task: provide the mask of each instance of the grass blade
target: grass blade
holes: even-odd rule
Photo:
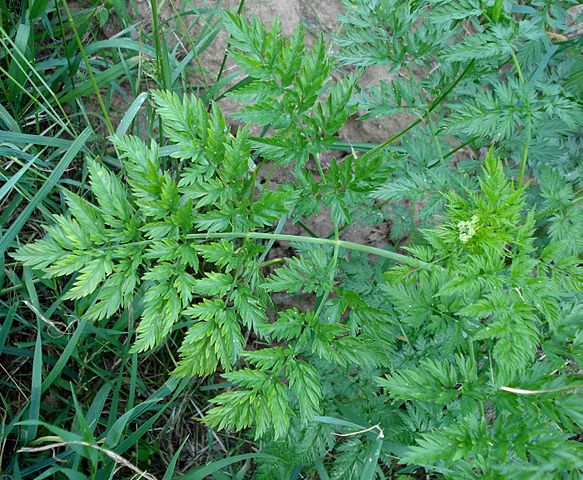
[[[40,188],[28,205],[24,209],[13,224],[9,228],[0,240],[0,255],[3,255],[13,240],[20,231],[30,216],[37,207],[47,196],[92,134],[92,128],[86,127],[76,140],[72,143],[70,148],[57,165],[47,180]]]
[[[87,56],[83,44],[81,40],[66,0],[62,0],[62,3],[65,9],[69,23],[86,67],[89,78],[101,109],[108,129],[111,134],[113,134],[114,130],[106,107],[104,103],[96,80],[94,76]]]
[[[68,103],[75,100],[80,97],[86,96],[95,91],[95,88],[99,89],[100,86],[111,82],[122,76],[126,71],[126,67],[122,64],[117,64],[94,75],[91,74],[92,78],[84,82],[66,94],[60,99],[61,103]],[[128,59],[126,64],[132,67],[136,64],[136,59]],[[104,106],[105,111],[107,111]]]
[[[208,476],[228,466],[245,460],[257,458],[268,459],[275,459],[276,457],[267,454],[259,453],[250,453],[246,454],[242,454],[212,462],[202,467],[198,467],[186,474],[177,478],[177,480],[203,480]]]
[[[118,126],[116,130],[116,135],[120,136],[125,134],[129,128],[131,124],[138,112],[147,97],[147,92],[143,92],[134,100],[124,115]]]
[[[314,461],[314,465],[318,474],[319,475],[321,480],[330,480],[330,478],[321,459],[317,457]]]
[[[93,401],[88,410],[84,420],[89,433],[93,435],[94,433],[100,418],[101,418],[107,399],[111,390],[111,384],[105,383],[99,390],[95,396]]]
[[[379,457],[383,442],[383,438],[380,434],[379,436],[372,445],[368,458],[366,460],[366,464],[361,476],[361,480],[373,480],[376,478],[375,471],[377,467]]]
[[[28,421],[34,422],[26,426],[23,433],[23,443],[29,443],[36,437],[38,426],[37,422],[39,421],[42,378],[42,341],[40,325],[37,331],[37,335],[33,361],[32,380],[31,395],[29,405]]]
[[[30,144],[35,145],[47,146],[59,148],[70,148],[72,141],[54,137],[50,137],[42,135],[24,134],[24,133],[8,131],[0,131],[0,143],[10,143],[19,145],[22,144],[26,145]]]
[[[56,363],[43,382],[41,387],[43,392],[47,390],[50,385],[58,378],[70,357],[72,356],[83,333],[87,324],[87,319],[83,318],[80,322],[76,330],[67,343],[67,345],[59,357]]]
[[[2,200],[24,174],[32,165],[36,159],[36,157],[34,157],[15,174],[0,188],[0,201]]]
[[[29,10],[29,20],[33,20],[41,15],[45,10],[47,6],[48,2],[48,0],[34,0]]]
[[[11,327],[14,319],[17,307],[17,303],[13,303],[9,310],[7,311],[2,324],[0,327],[0,352],[2,352],[5,342],[10,332]]]
[[[163,480],[172,480],[174,473],[175,468],[181,452],[185,445],[189,437],[187,436],[182,443],[179,448],[174,455],[162,479]]]
[[[18,124],[6,109],[5,107],[0,104],[0,121],[4,124],[5,128],[15,132],[20,132],[20,128]]]

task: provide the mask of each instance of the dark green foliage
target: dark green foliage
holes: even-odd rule
[[[582,277],[575,257],[557,256],[551,263],[533,255],[534,216],[525,212],[524,193],[505,179],[501,165],[490,156],[486,160],[479,193],[466,200],[456,194],[450,194],[448,200],[448,220],[435,230],[424,232],[428,248],[412,248],[411,252],[425,259],[443,258],[440,267],[428,274],[411,271],[400,267],[389,272],[386,289],[405,324],[406,334],[412,326],[418,338],[437,339],[444,334],[448,336],[448,350],[428,350],[429,359],[407,363],[378,382],[395,401],[437,403],[448,410],[439,428],[423,435],[404,458],[410,463],[439,465],[438,469],[454,478],[467,478],[472,469],[479,468],[485,476],[525,478],[534,469],[523,463],[527,457],[543,465],[546,473],[581,466],[557,461],[552,468],[546,462],[555,455],[580,450],[579,444],[567,440],[574,426],[569,419],[556,423],[551,409],[541,409],[537,404],[546,403],[545,394],[560,402],[570,385],[574,388],[578,385],[577,368],[569,359],[568,349],[551,360],[538,349],[561,328],[574,291],[564,286]],[[515,385],[527,390],[539,391],[543,399],[533,402],[506,393],[507,387]],[[517,465],[508,466],[507,448],[515,452]],[[536,452],[540,441],[547,442],[544,457],[538,458]],[[537,370],[537,382],[527,380],[532,369]],[[398,296],[405,281],[408,298]],[[413,346],[420,354],[427,346]],[[523,414],[532,420],[533,424],[524,423]],[[566,386],[554,390],[551,384]],[[566,267],[557,269],[558,262]]]
[[[285,40],[277,18],[269,30],[258,20],[225,13],[230,56],[247,76],[226,94],[244,105],[233,116],[245,126],[232,131],[216,102],[163,90],[151,91],[152,106],[159,121],[160,143],[129,135],[110,136],[123,169],[117,174],[96,159],[87,158],[88,187],[75,194],[64,189],[65,213],[53,215],[44,238],[20,247],[12,256],[60,289],[59,278],[73,276],[62,299],[73,302],[79,316],[99,326],[136,308],[140,316],[131,353],[162,355],[164,345],[175,362],[163,364],[165,374],[208,382],[214,393],[203,419],[209,429],[234,432],[262,450],[253,466],[253,478],[397,478],[408,473],[456,479],[578,478],[583,470],[581,376],[583,350],[580,259],[583,218],[580,202],[581,89],[576,86],[580,41],[565,36],[564,12],[567,2],[440,1],[346,0],[342,26],[329,48],[320,36],[307,48],[302,26]],[[378,146],[341,142],[341,127],[358,111],[362,120],[410,113],[411,123]],[[387,242],[382,249],[345,241],[345,231],[380,223],[390,225]],[[364,88],[358,85],[363,68],[385,65],[394,75],[393,80]],[[317,238],[306,223],[318,215],[330,217],[328,238]],[[265,167],[287,171],[287,180],[277,185],[259,180]],[[310,236],[282,234],[290,221],[303,228]],[[273,255],[274,242],[290,242],[294,254],[280,253]],[[349,76],[344,69],[360,68]]]

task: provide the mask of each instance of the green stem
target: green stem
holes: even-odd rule
[[[318,238],[318,235],[308,226],[303,222],[300,220],[299,219],[296,223],[307,233],[312,237],[317,238]]]
[[[190,234],[186,236],[189,239],[231,238],[244,238],[273,240],[277,240],[291,242],[298,242],[332,246],[336,248],[342,248],[391,259],[399,262],[426,269],[430,269],[430,264],[419,260],[412,257],[374,247],[363,245],[357,243],[334,239],[329,239],[317,238],[295,235],[266,233],[258,232],[226,232],[222,233],[210,233]]]
[[[524,180],[526,169],[528,154],[529,145],[531,138],[531,125],[530,118],[529,116],[526,128],[526,138],[522,153],[521,164],[518,183],[520,185],[524,185]]]
[[[475,136],[470,139],[456,147],[449,151],[444,157],[446,159],[453,155],[468,145],[472,143],[476,140],[480,138],[479,136]]]
[[[334,230],[335,244],[333,258],[333,263],[330,274],[329,280],[331,284],[333,284],[336,276],[338,260],[339,252],[339,232],[338,227],[336,224]],[[329,296],[330,292],[327,290],[319,301],[315,315],[315,319],[319,318],[325,304],[325,303]]]
[[[319,158],[319,155],[315,155],[314,158],[317,168],[319,174],[321,178],[320,184],[321,183],[327,183],[325,175]]]
[[[87,70],[88,75],[92,84],[107,126],[110,134],[114,136],[115,130],[111,121],[104,103],[98,86],[92,71],[88,58],[86,54],[67,3],[65,0],[62,1],[63,5],[67,14],[67,18],[78,46]]]
[[[417,268],[430,269],[437,262],[428,263],[409,256],[396,253],[378,248],[347,241],[336,239],[328,239],[276,233],[250,232],[218,232],[214,233],[199,233],[186,235],[185,238],[192,240],[198,239],[243,238],[292,242],[296,242],[331,246],[335,248],[341,248],[359,252],[393,260],[397,262],[407,264]],[[150,239],[122,244],[125,246],[147,244],[152,242]]]
[[[378,145],[360,157],[362,160],[374,155],[381,151],[388,146],[396,141],[405,134],[423,121],[427,115],[431,113],[460,82],[464,78],[474,65],[475,60],[471,60],[459,76],[444,90],[442,94],[431,103],[423,116],[412,123],[392,137],[383,143]]]
[[[514,51],[512,49],[511,51],[511,55],[514,65],[516,69],[519,80],[522,85],[525,85],[525,81],[522,72],[521,68],[516,55]]]
[[[162,52],[161,35],[159,27],[158,18],[158,6],[157,4],[158,0],[152,0],[150,1],[152,13],[152,24],[154,39],[156,54],[157,72],[162,81],[162,85],[163,89],[167,90],[171,87],[167,83],[167,79],[164,62],[164,52]]]
[[[279,264],[285,262],[285,259],[283,258],[277,257],[279,258],[274,258],[268,261],[266,261],[260,264],[259,266],[260,268],[264,268],[268,267],[272,265]]]
[[[575,204],[583,200],[583,196],[579,196],[567,204],[559,208],[554,208],[535,213],[534,217],[538,219],[539,218],[543,217],[570,207]]]
[[[258,260],[257,264],[262,264],[264,263],[267,256],[272,247],[275,242],[276,241],[272,239],[267,245],[264,251]],[[274,234],[280,234],[284,227],[287,220],[287,216],[283,216],[279,221],[274,232]]]
[[[428,125],[439,157],[440,161],[439,163],[443,166],[445,166],[445,158],[438,138],[437,137],[437,130],[430,113],[426,115],[428,121]]]
[[[501,14],[504,10],[504,4],[503,0],[495,0],[493,12],[493,19],[495,23],[499,23],[500,18]]]
[[[65,54],[69,73],[68,77],[64,81],[65,85],[67,84],[67,80],[72,83],[70,88],[76,88],[74,77],[75,74],[73,66],[70,59],[67,47],[66,36],[64,29],[60,8],[56,8],[55,10],[57,14],[59,24],[61,33],[61,38],[63,46],[63,50]]]
[[[152,25],[156,55],[156,67],[158,80],[161,80],[163,90],[169,90],[170,86],[167,81],[166,71],[164,59],[164,52],[162,52],[162,47],[158,21],[158,8],[157,4],[158,0],[150,0],[152,15]],[[159,133],[159,144],[164,145],[164,139],[163,124],[160,120],[158,129]],[[166,164],[166,159],[164,159],[162,163]]]
[[[523,149],[518,184],[523,186],[525,176],[528,154],[529,144],[531,140],[530,108],[530,105],[528,101],[528,97],[526,97],[526,106],[529,113],[528,119],[527,119],[525,143]],[[511,49],[511,56],[520,82],[523,87],[526,85],[524,77],[517,57],[514,51]]]
[[[17,291],[25,287],[24,283],[23,283],[9,287],[0,290],[0,296]],[[37,283],[40,282],[40,279],[33,279],[33,283]]]

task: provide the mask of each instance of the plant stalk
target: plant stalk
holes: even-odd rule
[[[443,93],[430,104],[424,115],[413,122],[405,128],[383,143],[378,145],[364,154],[361,158],[361,160],[367,159],[369,157],[374,155],[393,143],[424,120],[446,97],[459,83],[464,78],[474,65],[475,60],[471,60],[459,76],[446,88]]]
[[[412,257],[369,246],[343,240],[318,238],[296,235],[255,232],[220,232],[218,233],[210,233],[190,234],[185,237],[191,239],[230,238],[246,238],[270,240],[278,240],[290,242],[298,242],[324,245],[356,251],[394,260],[398,262],[429,270],[431,264],[419,260]]]
[[[92,84],[105,121],[110,135],[114,135],[115,131],[101,95],[100,91],[94,76],[87,56],[70,11],[68,6],[66,0],[63,0],[63,5],[67,14],[68,20],[86,67],[88,75]]]

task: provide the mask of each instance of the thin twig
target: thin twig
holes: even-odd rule
[[[72,445],[84,446],[95,449],[102,452],[117,463],[130,469],[137,473],[140,477],[149,480],[157,480],[156,477],[140,469],[116,453],[97,445],[82,441],[70,441],[66,442],[64,441],[49,444],[37,447],[24,447],[18,450],[18,453],[30,453],[57,449],[55,448],[66,447]]]
[[[346,437],[353,436],[368,432],[377,429],[379,430],[378,438],[384,438],[384,433],[379,424],[377,424],[368,428],[357,431],[347,433],[343,434],[334,432],[332,432],[333,435],[341,437]]]

